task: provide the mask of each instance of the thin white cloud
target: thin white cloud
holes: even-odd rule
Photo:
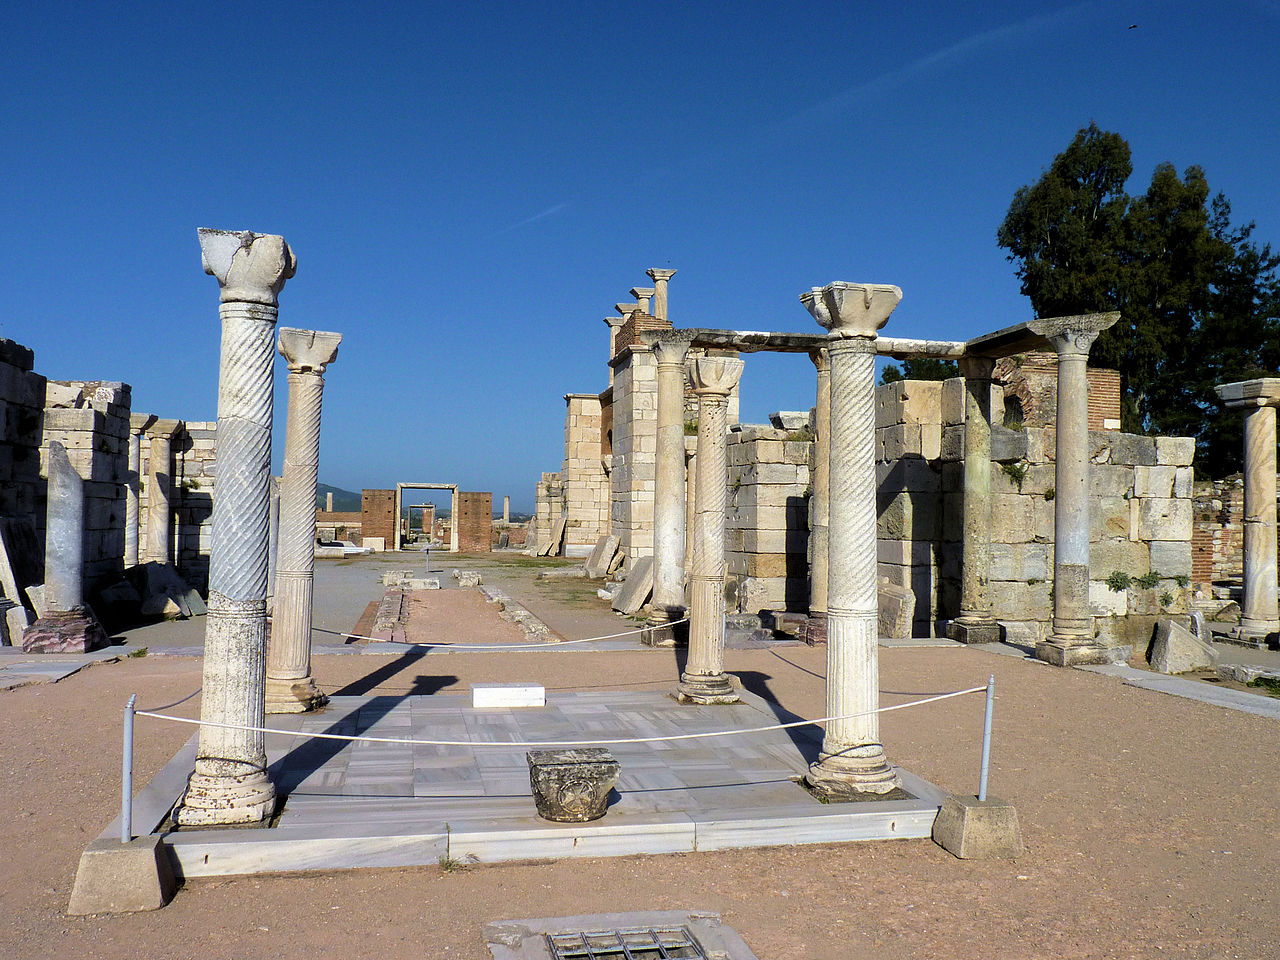
[[[502,228],[488,235],[488,239],[516,230],[561,212],[569,206],[568,202],[563,202],[554,205],[536,214],[518,222]]]

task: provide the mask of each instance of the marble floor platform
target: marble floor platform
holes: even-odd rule
[[[650,691],[549,692],[546,708],[473,708],[467,695],[335,697],[323,714],[270,716],[267,725],[291,732],[267,737],[272,779],[284,800],[275,827],[168,831],[163,825],[193,766],[195,737],[135,799],[135,832],[161,831],[179,875],[186,877],[433,864],[445,858],[466,862],[622,855],[899,838],[928,838],[944,792],[900,769],[909,799],[820,804],[796,782],[818,753],[820,732],[814,728],[672,742],[611,746],[622,772],[606,817],[588,824],[560,824],[538,819],[532,799],[524,747],[462,747],[319,740],[312,732],[483,742],[645,737],[764,726],[799,718],[749,692],[738,705],[711,707],[679,705],[666,693]],[[146,737],[146,725],[163,722],[140,717],[138,737]],[[101,836],[119,836],[115,822]]]

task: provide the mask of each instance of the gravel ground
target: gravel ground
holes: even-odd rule
[[[71,919],[63,914],[80,852],[118,809],[119,715],[129,692],[146,708],[167,704],[199,689],[197,658],[141,658],[93,667],[63,681],[0,693],[0,724],[9,731],[0,765],[5,807],[0,868],[0,956],[19,958],[286,958],[291,957],[488,958],[480,932],[492,920],[609,911],[695,908],[720,911],[763,960],[846,960],[850,958],[1280,958],[1280,899],[1276,891],[1280,828],[1276,801],[1280,748],[1277,722],[1128,687],[1108,678],[957,648],[882,649],[882,685],[885,704],[979,684],[994,671],[998,689],[990,792],[1016,803],[1030,852],[1017,862],[961,862],[925,840],[466,867],[450,872],[432,867],[191,881],[162,912]],[[325,689],[404,694],[422,688],[423,673],[448,677],[443,692],[461,692],[473,681],[534,680],[554,689],[649,689],[675,686],[677,657],[670,649],[639,652],[316,657],[315,676]],[[893,760],[953,792],[975,791],[982,701],[973,696],[883,715],[882,735]],[[825,655],[822,647],[727,652],[728,665],[749,688],[802,715],[822,713]],[[188,729],[139,720],[136,777],[145,783],[190,735]],[[465,629],[479,615],[470,606],[441,604],[441,629]],[[196,715],[198,697],[173,710]]]

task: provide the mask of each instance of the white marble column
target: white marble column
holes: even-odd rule
[[[1090,572],[1090,531],[1087,361],[1089,349],[1099,333],[1119,320],[1119,312],[1034,320],[1027,327],[1047,339],[1058,355],[1056,417],[1053,617],[1051,638],[1036,645],[1036,658],[1059,666],[1109,662],[1118,655],[1114,648],[1097,642],[1089,594]]]
[[[174,560],[172,546],[172,458],[171,441],[181,422],[175,420],[159,420],[153,422],[147,429],[150,445],[148,472],[148,494],[145,561],[170,565]]]
[[[809,618],[805,628],[805,638],[810,644],[825,643],[827,638],[828,545],[830,455],[830,387],[831,381],[828,348],[822,347],[809,352],[816,369],[814,460],[810,509],[810,534],[809,538],[810,584]]]
[[[820,324],[827,328],[831,383],[827,622],[828,636],[827,715],[850,718],[828,722],[820,759],[811,766],[807,779],[815,793],[830,800],[848,800],[865,793],[886,794],[899,785],[880,740],[878,714],[879,701],[874,378],[877,334],[901,299],[901,289],[892,285],[833,283],[811,292],[816,295],[803,300]]]
[[[456,553],[459,552],[459,513],[460,501],[458,488],[454,486],[451,491],[450,545],[450,552]]]
[[[278,350],[288,363],[289,394],[286,427],[286,442],[279,497],[279,527],[275,584],[276,594],[267,667],[266,706],[267,713],[303,713],[327,703],[327,698],[317,687],[311,673],[312,612],[315,546],[315,512],[324,374],[337,355],[341,334],[281,327]]]
[[[961,603],[960,615],[948,623],[947,634],[950,639],[969,644],[996,642],[1000,641],[1000,625],[993,617],[987,589],[990,563],[991,487],[991,377],[995,362],[990,357],[960,357],[959,366],[965,378],[966,404],[964,435]]]
[[[504,495],[503,500],[503,510],[502,521],[504,525],[509,525],[510,521],[510,502],[509,495]]]
[[[673,269],[650,268],[645,272],[654,281],[653,296],[653,314],[658,320],[669,321],[668,310],[668,283],[677,271]]]
[[[650,302],[655,293],[655,288],[633,288],[628,292],[635,298],[639,308],[638,312],[645,314],[649,314]]]
[[[1218,386],[1216,391],[1227,407],[1244,411],[1244,463],[1243,584],[1241,636],[1253,640],[1260,640],[1280,631],[1280,601],[1277,588],[1277,406],[1280,402],[1280,378],[1261,378]]]
[[[297,267],[289,245],[280,236],[202,229],[198,232],[205,272],[214,276],[220,285],[221,351],[218,410],[218,477],[214,499],[201,709],[201,720],[260,727],[265,723],[265,660],[274,338],[279,292]],[[260,822],[272,815],[276,793],[267,775],[263,733],[203,725],[200,732],[195,768],[176,810],[178,824],[194,826]]]
[[[699,404],[696,501],[693,560],[689,578],[690,596],[689,652],[678,690],[678,698],[684,703],[721,704],[738,702],[739,696],[724,669],[725,510],[727,495],[727,395],[741,378],[744,361],[720,357],[698,357],[690,362],[690,375]]]
[[[131,428],[128,439],[127,468],[125,483],[125,533],[124,564],[126,569],[136,566],[140,559],[140,510],[140,487],[141,435]]]
[[[684,418],[685,364],[690,342],[658,340],[653,346],[656,360],[657,410],[654,497],[654,583],[651,624],[665,624],[685,617],[685,590],[686,502]],[[655,644],[670,645],[676,643],[675,628],[650,632]]]

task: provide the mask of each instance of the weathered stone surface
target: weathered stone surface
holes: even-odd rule
[[[479,587],[483,581],[480,573],[476,571],[471,571],[455,570],[452,575],[458,582],[459,586],[464,588]]]
[[[55,653],[77,653],[88,652],[108,646],[110,642],[104,629],[92,612],[84,607],[71,611],[48,611],[23,632],[22,645],[24,652]]]
[[[991,459],[999,463],[1012,462],[1028,457],[1028,437],[1026,431],[1016,431],[1005,427],[997,423],[991,425]]]
[[[1198,669],[1210,668],[1216,664],[1219,654],[1210,643],[1197,637],[1184,627],[1167,617],[1157,620],[1155,636],[1148,652],[1148,660],[1153,670],[1166,674],[1179,674]]]
[[[618,537],[611,535],[606,535],[599,538],[591,553],[584,564],[584,568],[588,577],[599,578],[606,576],[610,565],[620,545],[620,541]]]
[[[1151,541],[1150,546],[1150,568],[1166,579],[1170,579],[1185,576],[1189,577],[1192,572],[1192,558],[1190,541]]]
[[[607,811],[609,794],[619,778],[620,766],[607,749],[598,746],[550,750],[531,750],[527,754],[532,792],[539,817],[556,822],[584,822],[600,819]]]
[[[115,839],[99,839],[91,843],[81,856],[67,912],[72,916],[134,912],[160,909],[171,900],[177,886],[169,859],[157,834],[135,838],[126,845]]]
[[[1140,501],[1139,537],[1144,540],[1164,540],[1190,542],[1192,530],[1192,506],[1190,501],[1161,498],[1151,498]]]
[[[932,840],[959,859],[1013,859],[1025,854],[1016,810],[1011,803],[992,797],[980,801],[975,797],[949,795],[944,800],[932,829]]]
[[[915,594],[909,589],[896,585],[887,576],[878,579],[878,633],[881,638],[906,638],[911,636],[915,605]]]
[[[1156,437],[1157,463],[1164,465],[1171,465],[1181,467],[1191,465],[1194,459],[1195,447],[1195,439],[1188,437]]]
[[[652,557],[642,557],[637,559],[628,574],[626,579],[615,592],[611,608],[626,615],[635,614],[647,601],[653,588],[654,561]]]
[[[809,411],[778,411],[769,414],[769,418],[772,425],[778,428],[790,431],[803,429],[809,426]]]

